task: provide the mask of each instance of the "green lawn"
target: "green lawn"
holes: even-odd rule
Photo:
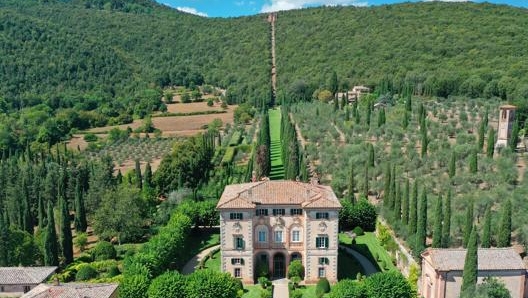
[[[220,236],[218,228],[203,228],[196,231],[192,231],[188,241],[189,245],[188,249],[193,252],[192,256],[209,247],[220,244]]]
[[[306,286],[302,286],[299,288],[303,293],[303,298],[317,298],[315,291],[316,287],[315,285],[308,285]]]
[[[366,232],[364,235],[356,237],[356,244],[352,245],[352,248],[362,254],[369,259],[376,262],[375,266],[376,265],[380,271],[386,271],[397,268],[393,264],[390,256],[386,250],[381,246],[374,233],[370,232]],[[347,235],[343,233],[339,233],[339,239],[340,243],[351,245],[352,239]]]
[[[270,179],[277,180],[284,179],[284,168],[282,159],[281,136],[281,112],[279,108],[274,108],[276,109],[269,110],[269,122],[271,149],[270,147],[271,166],[270,175]]]
[[[260,298],[262,289],[260,285],[253,285],[251,286],[244,286],[244,288],[245,294],[241,297],[244,298]]]
[[[208,258],[204,265],[206,269],[208,269],[219,272],[221,271],[221,264],[220,251],[219,251],[214,254],[213,254],[212,258]]]

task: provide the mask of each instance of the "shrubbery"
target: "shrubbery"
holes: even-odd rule
[[[325,278],[324,277],[319,279],[316,285],[316,296],[320,298],[321,297],[325,294],[330,292],[330,286],[329,281]]]
[[[92,266],[88,264],[83,264],[79,269],[76,275],[76,280],[79,281],[84,281],[92,279],[97,277],[98,273]]]
[[[344,200],[341,202],[343,207],[339,213],[341,229],[348,230],[356,227],[360,227],[364,231],[371,232],[375,230],[376,224],[377,213],[375,207],[366,200],[363,199],[353,205],[349,200]]]
[[[115,259],[117,255],[117,253],[114,247],[110,242],[104,241],[99,241],[96,245],[90,252],[92,256],[92,257],[95,261],[99,261],[111,259]]]
[[[288,268],[288,272],[287,277],[290,279],[294,277],[299,277],[302,281],[303,277],[304,279],[305,269],[300,260],[295,260],[291,262]]]
[[[167,297],[176,298],[185,298],[185,277],[179,273],[174,271],[169,271],[155,278],[150,285],[148,289],[148,298],[163,298]]]

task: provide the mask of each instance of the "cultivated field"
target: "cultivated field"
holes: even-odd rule
[[[236,107],[237,106],[229,106],[225,113],[182,116],[152,117],[152,120],[154,127],[161,130],[163,137],[188,136],[196,134],[204,131],[206,125],[210,123],[215,119],[220,119],[224,125],[228,123],[233,124],[233,113]],[[125,130],[129,127],[134,130],[138,128],[143,124],[143,120],[136,120],[129,124],[114,126],[108,126],[90,129],[88,132],[97,133],[105,133],[116,127],[120,129]],[[184,108],[190,112],[199,112],[201,108],[201,105],[195,105]],[[189,104],[173,104],[177,106],[185,106]]]

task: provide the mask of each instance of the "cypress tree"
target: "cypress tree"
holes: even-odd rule
[[[507,247],[511,246],[511,215],[512,213],[510,200],[506,200],[506,201],[502,207],[502,212],[500,224],[499,229],[497,247]]]
[[[517,148],[517,144],[519,140],[519,125],[518,120],[516,120],[513,125],[511,133],[508,144],[508,145],[514,153],[516,149]]]
[[[46,229],[46,233],[44,239],[44,264],[47,266],[58,266],[58,253],[57,236],[55,228],[55,223],[52,202],[48,201],[47,213],[48,217]]]
[[[463,273],[463,278],[461,290],[462,294],[466,293],[470,293],[474,292],[476,285],[477,281],[478,267],[478,250],[477,246],[478,240],[477,232],[475,227],[472,227],[469,240],[465,258]]]
[[[449,163],[448,173],[450,178],[453,178],[456,174],[456,154],[454,150],[453,150],[451,154],[451,155]]]
[[[409,220],[409,200],[410,190],[409,179],[405,179],[405,185],[401,202],[402,214],[401,218],[403,224],[407,225]]]
[[[490,248],[491,246],[491,205],[487,205],[484,221],[481,243],[481,247],[484,248]]]
[[[382,107],[380,110],[379,108],[377,123],[378,128],[384,125],[385,123],[385,111]]]
[[[73,260],[73,247],[72,238],[70,217],[68,208],[68,204],[64,197],[61,197],[61,233],[60,237],[62,252],[63,257],[66,264],[70,264]]]
[[[338,86],[339,86],[337,74],[335,71],[333,71],[330,78],[329,77],[329,82],[328,86],[333,95],[335,96],[338,90]]]
[[[405,105],[405,110],[409,112],[413,111],[412,110],[412,102],[411,95],[409,92],[406,98]]]
[[[488,130],[487,145],[487,149],[486,151],[487,157],[492,158],[494,154],[495,142],[495,132],[493,128],[492,127]]]
[[[419,207],[417,227],[415,253],[418,254],[423,251],[426,247],[426,240],[427,218],[427,196],[425,186],[421,196]]]
[[[355,203],[355,199],[354,192],[355,186],[354,167],[353,162],[350,169],[350,174],[348,188],[348,192],[347,194],[350,201],[350,202],[354,204]]]
[[[135,168],[136,182],[136,186],[140,189],[144,188],[143,187],[142,177],[140,165],[140,161],[141,160],[137,159],[135,161]]]
[[[402,198],[400,182],[396,184],[396,189],[394,199],[394,216],[395,220],[400,221],[401,219],[401,198]]]
[[[478,169],[478,159],[477,150],[472,150],[471,155],[470,153],[469,169],[470,173],[474,174],[477,173]]]
[[[484,120],[482,120],[479,127],[478,134],[478,148],[477,146],[478,152],[482,152],[482,150],[484,146],[484,140],[485,132],[486,128]]]
[[[364,198],[368,198],[369,184],[369,168],[368,163],[365,163],[364,177],[363,188],[362,193]]]
[[[144,184],[146,188],[152,188],[152,180],[153,176],[151,167],[150,162],[147,162],[145,171],[144,176]]]
[[[390,205],[392,191],[391,193],[391,166],[389,161],[386,166],[384,177],[384,200],[383,202],[385,207],[388,208]]]
[[[445,206],[445,210],[443,214],[442,237],[442,245],[440,245],[444,248],[448,248],[450,244],[450,237],[451,215],[451,189],[449,189],[446,198]]]
[[[466,206],[465,225],[463,235],[463,247],[466,248],[470,237],[471,231],[473,227],[473,221],[474,219],[473,214],[474,204],[473,199],[470,199],[469,204],[469,206]]]
[[[435,248],[439,248],[441,247],[442,239],[442,225],[443,219],[442,208],[443,210],[442,203],[443,199],[441,195],[439,195],[436,203],[435,210],[435,220],[434,225],[433,236],[432,247]]]
[[[410,116],[408,111],[404,111],[402,123],[402,127],[406,130],[409,124],[409,118]]]
[[[336,95],[334,95],[333,103],[334,111],[340,110],[339,109],[339,101]]]
[[[417,229],[417,212],[418,192],[418,183],[415,179],[413,186],[412,194],[410,199],[409,216],[409,234],[415,234]]]
[[[370,168],[375,166],[375,153],[374,146],[370,143],[368,143],[368,160]]]
[[[346,106],[344,107],[345,113],[345,121],[350,121],[350,109]]]
[[[83,193],[81,187],[79,179],[77,179],[75,191],[75,199],[74,203],[75,211],[74,223],[76,231],[79,232],[86,232],[87,226],[86,213],[85,209]]]
[[[367,106],[366,115],[366,124],[368,128],[370,128],[371,116],[372,111],[370,107],[370,101]]]
[[[423,121],[423,123],[421,127],[421,136],[422,134],[421,143],[421,157],[424,158],[427,154],[427,152],[429,141],[427,133],[427,128],[425,122],[425,117]]]
[[[488,117],[489,112],[489,108],[487,107],[486,106],[485,113],[482,119],[484,127],[488,127],[488,121],[489,115]]]
[[[394,166],[392,167],[391,180],[390,191],[391,193],[390,198],[391,198],[389,207],[392,209],[395,207],[396,195],[396,167]]]

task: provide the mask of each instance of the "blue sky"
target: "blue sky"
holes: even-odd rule
[[[183,11],[209,17],[231,17],[249,15],[265,12],[292,9],[315,6],[328,5],[348,5],[365,6],[409,2],[409,0],[156,0],[161,3]],[[528,7],[528,0],[486,0],[488,2],[500,4],[507,4],[520,7]],[[448,2],[463,1],[465,0],[442,0]],[[485,2],[481,0],[476,0],[473,2]],[[420,0],[410,0],[410,2],[416,2]],[[438,0],[423,0],[426,1],[440,1]]]

